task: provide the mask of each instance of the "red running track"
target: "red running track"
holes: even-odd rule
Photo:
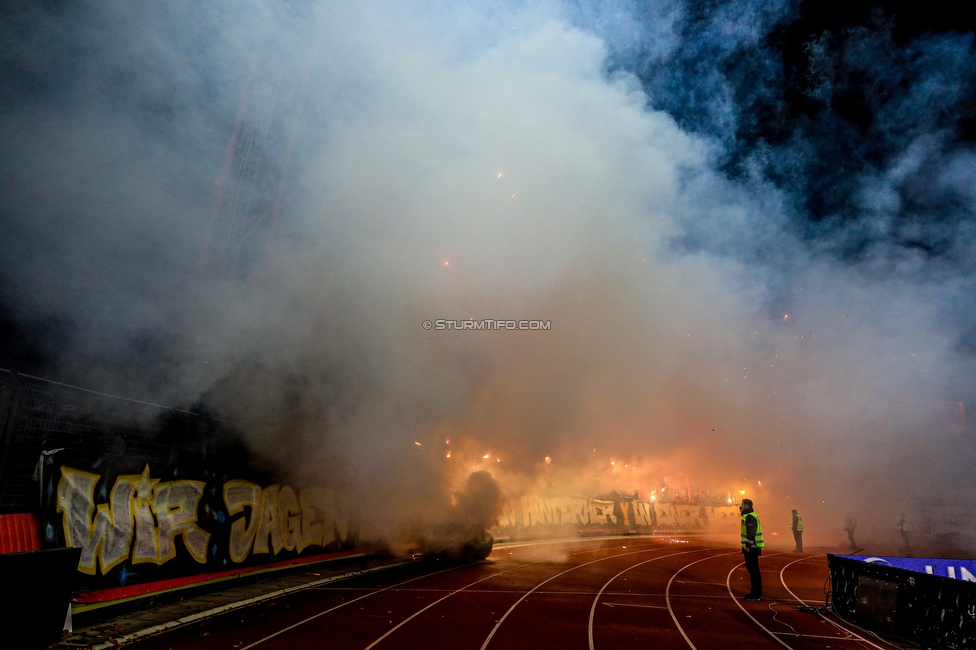
[[[732,648],[806,650],[829,648],[888,650],[893,647],[827,614],[800,612],[798,605],[822,605],[828,572],[825,555],[766,552],[761,561],[765,592],[761,602],[745,602],[740,598],[748,589],[748,580],[738,548],[700,539],[629,537],[498,546],[485,563],[447,566],[418,562],[305,590],[154,636],[129,646],[138,650],[167,649],[289,650],[294,648],[365,649],[486,649],[628,650],[665,649],[728,650]]]

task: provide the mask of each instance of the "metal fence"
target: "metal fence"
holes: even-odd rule
[[[214,421],[191,412],[101,393],[52,381],[0,369],[0,514],[33,511],[38,507],[38,485],[31,480],[42,450],[64,448],[95,457],[104,455],[137,457],[151,463],[196,465],[211,461],[214,455],[217,429]]]

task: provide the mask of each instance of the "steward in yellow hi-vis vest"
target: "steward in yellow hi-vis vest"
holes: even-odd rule
[[[795,542],[795,547],[794,552],[803,552],[802,534],[803,532],[803,522],[796,509],[792,509],[792,517],[791,530],[793,534]]]
[[[740,529],[741,545],[746,567],[750,577],[751,589],[749,593],[744,596],[745,600],[757,601],[762,599],[762,579],[759,567],[759,561],[764,543],[761,523],[753,508],[753,502],[749,499],[743,499],[739,509],[742,516]]]

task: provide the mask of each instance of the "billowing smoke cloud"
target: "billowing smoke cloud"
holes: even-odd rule
[[[462,490],[453,495],[451,506],[440,509],[435,518],[421,518],[409,523],[400,537],[413,543],[427,558],[471,560],[483,559],[489,555],[493,547],[493,538],[488,531],[497,524],[502,494],[498,483],[488,471],[480,470],[469,474]]]
[[[799,508],[810,530],[840,529],[846,509],[883,523],[922,500],[971,494],[972,443],[937,415],[940,403],[970,400],[972,309],[972,148],[942,116],[968,96],[965,83],[943,84],[939,75],[971,75],[968,35],[895,38],[882,26],[800,34],[805,69],[787,67],[792,51],[778,42],[798,19],[796,5],[719,3],[710,11],[678,3],[576,7],[553,4],[424,8],[252,2],[214,5],[202,15],[169,5],[22,9],[5,22],[4,107],[0,125],[3,301],[21,328],[56,327],[63,335],[46,339],[60,378],[176,401],[203,401],[241,429],[253,451],[292,481],[326,483],[354,504],[368,534],[388,534],[482,500],[463,498],[471,471],[490,471],[508,498],[524,492],[745,491],[772,517]],[[255,78],[274,89],[276,169],[288,174],[274,235],[243,254],[233,273],[212,271],[213,204],[227,182],[221,166],[242,100],[255,97]],[[552,327],[541,331],[423,329],[436,320],[542,320]],[[836,107],[856,89],[870,106],[867,128]],[[787,109],[801,77],[808,109]],[[882,80],[897,94],[870,95]]]

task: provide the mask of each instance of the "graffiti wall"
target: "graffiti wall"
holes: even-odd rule
[[[78,567],[86,588],[104,588],[250,566],[341,549],[356,543],[347,518],[332,493],[312,486],[300,490],[281,484],[265,485],[254,477],[234,477],[207,469],[157,466],[128,459],[100,459],[89,461],[61,453],[42,455],[40,466],[42,548],[71,546],[83,549]]]

